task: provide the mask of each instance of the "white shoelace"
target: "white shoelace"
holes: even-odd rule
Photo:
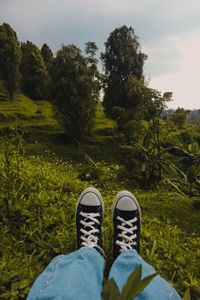
[[[121,248],[120,251],[121,252],[124,250],[132,249],[133,247],[131,246],[136,246],[137,244],[138,243],[134,240],[137,238],[137,235],[133,233],[136,229],[137,231],[137,225],[133,226],[134,223],[138,220],[137,217],[127,221],[122,218],[118,216],[117,215],[117,220],[121,221],[121,225],[119,225],[118,224],[117,229],[120,229],[122,231],[119,235],[118,233],[118,238],[120,238],[120,240],[116,240],[116,244]]]
[[[82,241],[81,246],[92,248],[98,246],[98,236],[95,235],[95,233],[99,233],[99,231],[96,227],[95,229],[95,224],[100,224],[99,220],[96,218],[100,216],[100,213],[88,213],[80,212],[80,215],[85,219],[80,222],[84,227],[87,227],[87,231],[83,228],[79,229],[82,234],[80,237],[80,238]]]

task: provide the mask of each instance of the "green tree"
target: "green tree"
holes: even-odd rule
[[[50,64],[52,64],[53,60],[53,53],[49,46],[45,43],[45,45],[44,43],[41,49],[41,53],[44,61],[47,66]]]
[[[187,119],[189,112],[189,111],[179,107],[179,108],[176,109],[173,113],[171,117],[171,119],[175,126],[179,127],[177,128],[182,128],[184,125]]]
[[[143,120],[146,107],[146,103],[151,96],[150,89],[146,87],[144,83],[140,80],[133,76],[129,76],[126,83],[125,88],[125,96],[128,100],[126,109],[120,106],[114,106],[112,110],[112,118],[116,120],[117,124],[118,131],[122,132],[126,139],[126,143],[128,144],[132,143],[136,143],[140,137],[140,133],[142,132],[142,120]]]
[[[10,26],[9,24],[4,23],[4,24],[0,26],[0,79],[2,79],[6,81],[9,97],[11,101],[13,98],[14,92],[17,87],[19,82],[20,76],[19,68],[21,59],[21,52],[20,47],[16,33]]]
[[[105,109],[108,115],[111,115],[113,106],[120,106],[126,108],[130,106],[129,100],[126,93],[126,85],[129,77],[132,76],[139,80],[143,80],[143,69],[144,61],[148,58],[145,54],[141,52],[141,48],[136,35],[132,27],[122,26],[123,27],[116,28],[110,35],[105,45],[105,53],[101,53],[101,59],[103,63],[105,73],[104,80],[104,103]]]
[[[85,52],[87,56],[87,58],[86,58],[92,75],[95,79],[100,80],[100,73],[99,73],[97,65],[99,61],[98,60],[96,57],[96,52],[97,54],[98,49],[97,45],[93,42],[89,42],[85,43]],[[99,85],[99,80],[98,83]],[[100,89],[100,86],[99,87]]]
[[[53,53],[50,47],[45,43],[42,47],[41,50],[41,54],[45,63],[48,72],[47,83],[47,91],[46,95],[47,99],[51,99],[51,88],[53,84],[54,84],[52,79],[53,65],[54,58]]]
[[[164,167],[168,163],[165,159],[166,149],[163,149],[162,145],[166,142],[168,134],[171,132],[172,128],[171,122],[169,118],[164,117],[164,111],[167,107],[167,103],[172,99],[172,92],[165,92],[163,95],[158,91],[154,89],[148,89],[149,96],[145,100],[145,118],[148,123],[148,127],[147,132],[144,138],[142,147],[141,148],[142,171],[143,177],[143,185],[149,184],[153,184],[159,182],[162,178],[162,171]]]
[[[96,53],[98,50],[98,49],[97,45],[93,42],[89,42],[85,43],[85,53],[88,55],[93,59],[95,58],[96,54]]]
[[[22,91],[26,94],[31,98],[33,99],[40,100],[46,98],[47,93],[48,79],[48,73],[47,68],[38,47],[29,41],[26,42],[21,44],[22,56],[22,60],[21,64],[20,69],[22,76],[22,84],[21,82]]]
[[[99,86],[92,70],[91,69],[87,58],[83,56],[80,49],[73,45],[64,45],[58,52],[55,59],[53,69],[53,82],[54,82],[52,94],[54,101],[57,118],[64,127],[68,135],[76,142],[85,134],[89,132],[92,125],[95,114],[95,110],[99,94]]]

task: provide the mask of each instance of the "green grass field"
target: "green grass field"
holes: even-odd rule
[[[9,126],[13,127],[17,127],[17,126],[21,127],[38,126],[56,125],[57,124],[53,117],[52,106],[46,101],[35,102],[24,96],[25,95],[17,94],[16,93],[14,102],[0,102],[0,127],[1,129]]]
[[[25,299],[31,285],[36,277],[54,256],[63,253],[68,253],[76,249],[76,239],[74,214],[76,202],[79,194],[84,188],[91,185],[97,187],[103,195],[105,206],[105,215],[103,229],[104,246],[108,259],[108,267],[112,261],[112,231],[111,204],[116,193],[122,189],[128,189],[135,194],[142,208],[142,222],[141,255],[149,262],[171,283],[176,287],[181,295],[189,286],[193,300],[199,299],[200,294],[199,287],[200,283],[199,276],[200,243],[199,228],[199,212],[193,205],[192,198],[185,196],[181,196],[172,190],[161,189],[150,191],[143,191],[135,187],[130,178],[128,179],[123,175],[121,163],[123,159],[124,151],[120,145],[122,141],[114,130],[116,124],[105,117],[101,103],[97,108],[95,127],[90,137],[85,138],[77,150],[67,139],[63,130],[54,119],[51,104],[45,101],[33,101],[20,94],[16,94],[15,102],[9,103],[0,99],[0,126],[1,130],[0,171],[1,186],[0,191],[0,252],[0,300]],[[23,134],[22,144],[18,143],[19,138],[15,137],[9,141],[8,128],[17,126]],[[85,178],[84,174],[90,174],[89,180]],[[0,97],[4,94],[1,89]],[[6,199],[10,200],[6,206]]]

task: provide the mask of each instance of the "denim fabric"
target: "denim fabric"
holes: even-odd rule
[[[33,285],[26,300],[79,300],[77,299],[86,300],[100,300],[101,298],[103,278],[104,262],[104,258],[95,249],[89,248],[83,248],[68,255],[60,255],[54,258],[43,272],[38,277]]]
[[[43,272],[39,276],[33,285],[27,298],[27,300],[86,300],[100,300],[102,291],[104,264],[104,258],[94,249],[86,248],[82,248],[68,255],[60,255],[54,258]],[[155,272],[153,268],[148,264],[133,250],[128,250],[119,255],[111,268],[109,277],[114,278],[121,290],[129,275],[138,264],[142,264],[143,278]],[[163,279],[159,276],[156,276],[150,284],[136,299],[139,300],[180,300],[181,298],[173,288]]]
[[[142,278],[155,273],[154,268],[144,261],[135,250],[129,250],[121,253],[117,258],[113,264],[110,271],[109,278],[114,278],[120,290],[121,290],[126,282],[128,277],[139,264],[143,265],[142,266]],[[151,281],[151,282],[143,291],[142,293],[137,296],[134,300],[182,300],[178,294],[174,288],[165,280],[158,275]]]

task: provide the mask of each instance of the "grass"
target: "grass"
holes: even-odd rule
[[[81,145],[79,149],[75,151],[72,146],[70,141],[68,141],[64,131],[58,124],[54,118],[52,105],[46,101],[34,101],[21,94],[16,94],[13,102],[6,101],[0,101],[0,129],[2,133],[2,136],[6,135],[10,127],[18,128],[23,132],[26,143],[25,147],[28,152],[34,154],[39,154],[48,149],[52,152],[54,152],[61,158],[67,159],[71,157],[75,159],[81,158],[83,161],[83,154],[87,147],[87,152],[92,156],[99,159],[103,152],[103,145],[107,142],[112,148],[113,142],[112,134],[114,123],[110,120],[104,117],[102,106],[99,104],[97,108],[97,115],[95,125],[95,129],[92,134],[92,139],[85,140]],[[2,93],[2,81],[0,81],[0,90]],[[109,148],[108,155],[109,157],[110,150]]]
[[[63,253],[69,253],[76,249],[76,238],[74,212],[77,199],[82,189],[90,185],[97,187],[103,195],[105,206],[105,214],[103,230],[104,247],[107,254],[109,267],[112,261],[112,231],[111,204],[116,193],[122,189],[128,189],[136,195],[142,208],[142,226],[141,255],[149,262],[169,281],[176,287],[181,294],[190,286],[193,300],[199,299],[199,260],[200,256],[199,247],[200,242],[199,231],[199,213],[192,205],[191,199],[166,190],[148,191],[138,190],[132,182],[122,175],[120,162],[124,160],[124,150],[119,146],[122,141],[114,132],[115,123],[105,117],[101,103],[97,108],[95,127],[91,136],[84,139],[77,150],[67,139],[63,130],[54,119],[51,104],[45,101],[33,101],[18,93],[14,102],[8,103],[0,100],[0,116],[4,115],[5,119],[0,119],[1,136],[0,161],[0,238],[0,300],[26,299],[25,298],[34,280],[54,256]],[[19,142],[19,137],[13,139],[8,144],[7,129],[11,126],[18,125],[23,132],[23,147]],[[91,175],[86,181],[85,174]],[[9,207],[6,206],[6,198],[8,200]]]
[[[76,241],[74,211],[77,199],[82,189],[89,185],[93,185],[99,189],[103,196],[105,204],[105,214],[103,232],[104,245],[108,258],[108,266],[112,260],[112,230],[111,205],[115,195],[118,191],[127,187],[126,182],[122,183],[118,178],[119,167],[115,165],[98,164],[99,172],[98,178],[89,182],[82,180],[80,176],[83,169],[83,165],[62,161],[51,154],[51,162],[49,155],[25,157],[20,155],[17,159],[13,151],[10,161],[12,176],[1,178],[1,224],[0,228],[1,238],[0,246],[2,250],[0,287],[1,299],[24,299],[34,279],[44,268],[53,257],[61,253],[68,253],[76,249]],[[198,214],[192,207],[190,199],[181,197],[177,195],[159,191],[145,193],[132,188],[131,190],[137,197],[141,206],[143,214],[141,254],[149,262],[182,293],[188,285],[194,290],[199,283],[198,278],[198,264],[199,255],[198,245],[200,241],[197,228],[199,223]],[[10,184],[10,208],[9,217],[7,217],[3,201],[7,192],[5,188],[8,184],[8,178],[13,178]]]
[[[50,103],[46,101],[34,101],[19,93],[16,93],[13,102],[7,101],[2,101],[2,97],[6,98],[6,94],[5,89],[2,89],[2,81],[0,81],[0,129],[5,129],[9,127],[19,127],[23,128],[32,127],[36,127],[40,126],[43,127],[48,126],[52,126],[56,127],[57,123],[53,116],[53,112],[52,107]]]
[[[24,96],[20,94],[16,94],[14,102],[0,102],[0,128],[4,128],[8,127],[8,122],[10,127],[19,127],[40,126],[55,125],[57,124],[53,116],[52,108],[49,102],[45,101],[35,102]]]
[[[116,125],[115,122],[105,116],[103,109],[103,105],[102,107],[101,103],[98,103],[96,111],[96,116],[94,129],[94,133],[96,133],[98,135],[110,135],[110,133],[113,133],[113,130]]]

